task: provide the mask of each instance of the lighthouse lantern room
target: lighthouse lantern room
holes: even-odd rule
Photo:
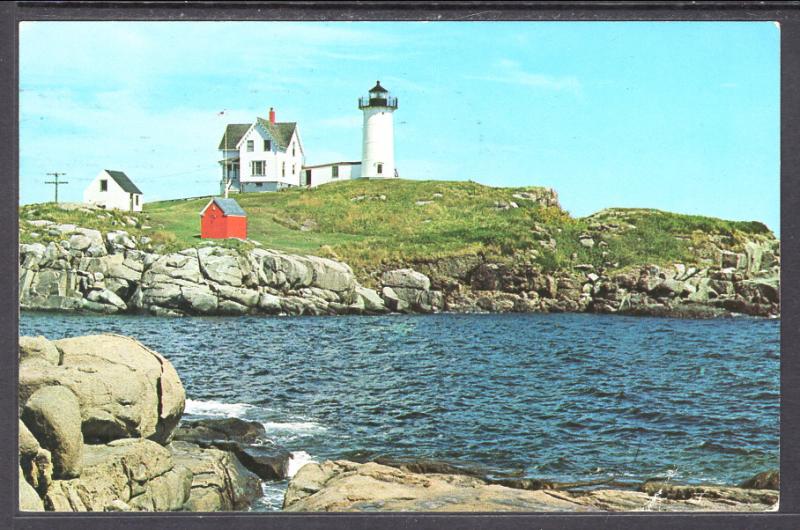
[[[375,86],[369,91],[368,96],[359,98],[359,107],[363,112],[364,117],[363,128],[363,143],[361,176],[368,178],[391,178],[396,176],[394,156],[393,113],[398,107],[397,97],[392,97],[388,90],[381,86],[380,81],[377,81]]]

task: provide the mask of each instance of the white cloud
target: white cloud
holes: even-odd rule
[[[505,59],[498,60],[487,75],[472,75],[464,76],[468,79],[478,80],[525,86],[557,91],[567,91],[578,95],[581,90],[581,84],[576,76],[557,76],[527,71],[516,61]]]

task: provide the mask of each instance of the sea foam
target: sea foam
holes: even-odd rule
[[[287,478],[292,478],[306,463],[317,462],[306,451],[295,451],[291,453],[287,468]]]
[[[224,403],[212,400],[207,401],[187,399],[185,407],[185,413],[192,415],[212,417],[236,417],[241,418],[254,406],[244,403]]]
[[[324,431],[325,427],[313,422],[307,421],[283,422],[276,422],[271,421],[262,423],[268,433],[274,431],[308,432],[311,431]]]

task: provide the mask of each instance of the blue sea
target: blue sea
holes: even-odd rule
[[[264,423],[270,437],[293,452],[293,470],[309,460],[341,459],[368,460],[379,457],[436,459],[481,470],[487,475],[544,478],[560,481],[618,480],[634,482],[670,473],[674,482],[734,484],[779,464],[779,320],[744,318],[692,320],[577,314],[416,315],[308,317],[173,318],[22,313],[19,333],[54,338],[108,332],[132,336],[164,355],[175,365],[187,392],[187,418],[235,416]],[[258,510],[280,509],[285,482],[266,485]]]

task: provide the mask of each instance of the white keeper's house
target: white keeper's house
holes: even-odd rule
[[[124,172],[104,169],[93,179],[83,192],[83,202],[107,209],[116,209],[125,211],[140,212],[143,204],[142,192]]]
[[[364,114],[361,161],[340,161],[305,166],[306,156],[296,122],[276,122],[274,109],[270,107],[268,119],[258,117],[252,124],[227,124],[218,148],[221,153],[222,178],[220,184],[221,194],[228,192],[236,193],[274,191],[294,186],[312,187],[331,182],[361,178],[393,178],[398,176],[394,159],[393,114],[398,106],[397,98],[392,96],[378,81],[365,97],[358,98],[358,107]]]
[[[224,195],[226,184],[229,191],[240,192],[277,191],[287,187],[300,185],[300,179],[304,158],[304,152],[296,122],[276,122],[274,109],[269,110],[269,119],[258,118],[251,124],[228,124],[219,145],[219,149],[222,153],[223,178],[221,184],[221,190]]]

